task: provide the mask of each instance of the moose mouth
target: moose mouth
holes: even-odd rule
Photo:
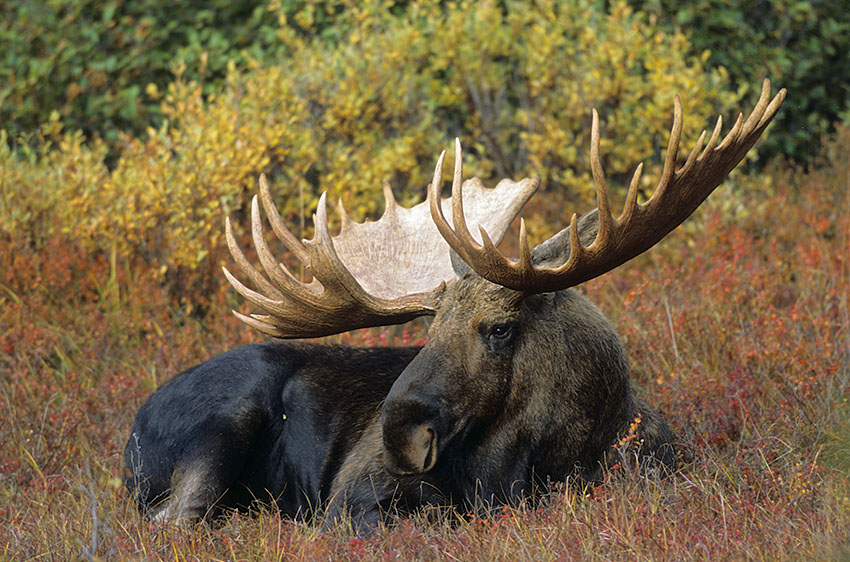
[[[397,476],[421,474],[431,470],[436,463],[437,457],[437,436],[435,431],[430,425],[420,424],[409,429],[406,436],[405,443],[400,447],[388,448],[385,443],[383,459],[384,468],[391,474]]]

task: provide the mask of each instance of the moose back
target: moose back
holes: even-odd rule
[[[329,233],[325,194],[319,199],[313,239],[299,242],[277,214],[264,177],[260,177],[260,198],[273,232],[313,276],[304,283],[277,261],[266,242],[257,196],[252,200],[252,233],[261,269],[254,268],[236,243],[229,220],[226,225],[227,242],[238,268],[255,288],[251,289],[225,268],[224,273],[236,290],[262,312],[237,317],[275,339],[230,351],[183,372],[157,390],[138,411],[125,451],[126,485],[148,516],[159,520],[198,519],[228,508],[249,507],[254,501],[269,502],[291,517],[351,515],[357,527],[377,524],[389,514],[436,504],[466,508],[514,502],[570,475],[592,480],[621,453],[614,446],[638,419],[635,459],[648,470],[671,471],[674,463],[673,435],[662,417],[632,392],[627,355],[614,329],[597,308],[572,287],[605,273],[653,246],[689,216],[743,158],[773,118],[785,97],[784,89],[771,99],[767,80],[758,103],[746,121],[740,116],[730,132],[721,139],[721,118],[710,136],[703,133],[680,167],[676,167],[682,127],[681,105],[676,97],[672,130],[659,183],[646,203],[637,202],[642,165],[636,167],[621,215],[612,217],[599,152],[599,125],[593,110],[590,162],[597,191],[597,207],[531,250],[521,220],[518,259],[508,259],[496,248],[512,221],[537,188],[539,180],[503,181],[490,190],[474,179],[462,182],[462,152],[456,141],[451,199],[440,199],[444,153],[439,157],[426,201],[408,210],[397,205],[385,183],[386,210],[379,222],[353,223],[340,204],[341,230],[337,237]],[[419,316],[433,316],[424,347],[362,348],[282,341],[405,322]]]

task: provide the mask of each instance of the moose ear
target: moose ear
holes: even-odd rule
[[[532,261],[537,266],[555,268],[565,263],[570,255],[570,226],[568,226],[547,240],[533,248],[532,255]],[[593,243],[597,235],[598,229],[598,209],[593,209],[580,217],[577,222],[578,233],[581,244],[586,247]]]
[[[451,265],[457,277],[460,278],[465,274],[472,271],[472,269],[467,263],[463,261],[460,257],[454,250],[450,250],[450,255]]]

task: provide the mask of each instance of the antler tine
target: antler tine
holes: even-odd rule
[[[444,149],[439,156],[436,164],[432,182],[428,185],[427,196],[428,201],[432,218],[439,232],[449,245],[464,261],[468,261],[468,257],[455,232],[448,223],[443,213],[440,194],[442,183],[442,169],[446,153]]]
[[[770,99],[770,80],[764,79],[758,102],[748,118],[743,125],[741,136],[746,136],[752,133],[762,124],[762,120],[769,106]]]
[[[270,313],[286,315],[288,309],[280,307],[285,303],[285,299],[274,299],[252,290],[240,282],[236,277],[232,275],[226,267],[222,267],[223,271],[228,281],[241,296],[253,304]]]
[[[743,115],[739,113],[733,126],[733,127],[716,148],[715,151],[724,151],[738,139],[743,127]]]
[[[785,91],[783,88],[780,92],[781,96],[779,95],[775,96],[769,103],[763,114],[758,126],[758,129],[762,131],[767,127],[783,102],[785,97]],[[769,91],[770,86],[770,82],[766,78],[765,84]]]
[[[638,207],[638,189],[643,168],[643,163],[640,163],[636,168],[631,180],[628,190],[623,210],[617,220],[617,224],[624,225],[630,223]]]
[[[508,260],[493,245],[482,230],[483,246],[477,244],[468,233],[462,214],[462,204],[457,186],[460,182],[457,163],[453,186],[455,229],[450,228],[432,199],[432,216],[440,232],[453,249],[481,276],[497,284],[528,293],[550,292],[571,287],[609,271],[653,246],[689,216],[743,158],[773,118],[784,100],[785,90],[781,90],[771,100],[769,81],[765,80],[759,100],[746,121],[740,115],[731,131],[717,144],[723,121],[719,119],[704,149],[705,130],[699,137],[681,169],[675,169],[683,127],[682,105],[678,95],[674,101],[674,118],[660,179],[649,200],[641,205],[637,201],[637,190],[643,167],[638,165],[631,180],[623,211],[615,221],[611,215],[606,182],[599,151],[600,137],[597,111],[592,111],[591,144],[591,169],[597,193],[597,234],[590,246],[582,245],[578,232],[578,217],[573,213],[569,228],[569,247],[564,249],[564,262],[557,268],[534,268],[524,242],[520,243],[521,258],[518,263]],[[442,155],[428,196],[438,198]],[[521,223],[521,238],[525,237],[525,224]]]
[[[270,316],[266,315],[258,315],[254,314],[250,315],[246,315],[234,310],[231,312],[240,320],[246,324],[256,329],[267,336],[276,337],[285,337],[284,332],[269,322]]]
[[[242,272],[248,276],[254,285],[266,293],[271,295],[277,299],[282,298],[282,293],[273,285],[267,281],[265,277],[252,266],[236,242],[233,232],[230,217],[226,217],[225,224],[225,232],[227,244],[231,254]],[[226,275],[229,275],[225,267]]]
[[[301,242],[286,228],[280,215],[277,211],[270,193],[267,181],[265,174],[261,174],[259,180],[260,194],[264,210],[274,233],[296,256],[299,261],[306,265],[308,259],[306,250]]]
[[[385,208],[383,216],[389,216],[391,217],[396,215],[398,206],[393,193],[392,188],[388,180],[384,179],[382,182],[382,189],[385,199]]]
[[[722,129],[722,116],[718,116],[715,126],[707,144],[703,149],[702,153],[699,155],[698,159],[701,160],[713,151],[716,146],[718,140]]]
[[[530,256],[524,223],[521,223],[520,241],[521,257],[518,263],[511,262],[499,252],[484,228],[479,225],[479,230],[482,240],[481,245],[474,239],[468,229],[464,214],[462,192],[462,151],[459,139],[455,140],[456,156],[452,187],[452,209],[454,228],[448,224],[440,205],[440,186],[442,182],[442,168],[445,152],[441,153],[436,165],[433,180],[429,186],[428,195],[432,218],[442,236],[453,250],[468,264],[485,278],[497,277],[501,275],[509,275],[516,285],[531,274],[533,268]]]
[[[479,246],[470,233],[464,216],[462,196],[462,173],[463,159],[461,147],[459,139],[455,137],[455,159],[451,190],[452,196],[452,207],[454,230],[463,245],[477,249]]]
[[[675,173],[682,175],[688,174],[693,166],[695,165],[697,157],[703,145],[707,131],[703,130],[697,140],[687,157],[685,164]]]
[[[341,289],[350,295],[366,300],[372,298],[360,286],[342,262],[336,252],[328,224],[326,204],[327,195],[325,191],[320,197],[316,213],[313,217],[315,230],[313,239],[305,242],[310,256],[310,270],[314,277],[320,281],[326,290],[331,289],[337,290]],[[315,306],[323,306],[322,302],[317,302]]]
[[[303,302],[310,302],[312,294],[308,287],[293,276],[283,264],[276,261],[266,241],[256,195],[252,199],[251,213],[252,217],[252,238],[261,264],[266,274],[275,285],[280,288],[288,295]]]
[[[598,233],[593,243],[594,247],[607,244],[610,237],[613,224],[613,219],[611,215],[606,181],[599,154],[600,146],[598,115],[595,107],[592,111],[591,144],[591,150],[590,154],[592,174],[596,188],[598,215]],[[580,245],[571,251],[581,251]]]
[[[347,231],[353,223],[352,219],[348,215],[345,209],[342,198],[339,198],[337,202],[337,213],[340,217],[341,223],[340,233]]]
[[[653,201],[661,199],[670,183],[671,178],[673,177],[683,125],[683,120],[681,102],[680,98],[677,94],[674,99],[674,122],[672,127],[664,162],[662,174],[654,191],[646,205]]]

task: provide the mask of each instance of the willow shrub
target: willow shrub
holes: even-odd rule
[[[43,126],[36,147],[9,151],[5,137],[0,144],[0,229],[38,245],[54,231],[70,232],[91,250],[143,258],[153,270],[179,283],[191,273],[218,280],[217,267],[224,258],[223,216],[235,213],[244,222],[246,205],[259,173],[269,173],[282,212],[291,219],[313,209],[320,191],[327,190],[332,200],[343,197],[354,217],[375,216],[382,210],[381,179],[389,179],[403,203],[421,198],[437,155],[457,135],[464,141],[466,172],[494,183],[501,177],[540,174],[545,189],[571,192],[588,199],[591,189],[588,153],[591,106],[600,110],[606,169],[616,188],[640,160],[647,162],[646,187],[657,172],[670,129],[674,94],[680,93],[686,117],[684,144],[690,145],[712,116],[739,102],[722,69],[705,69],[705,57],[687,57],[689,45],[685,35],[666,33],[619,1],[603,13],[591,2],[563,3],[411,2],[396,16],[389,1],[352,1],[340,7],[338,3],[310,3],[297,10],[278,8],[282,59],[273,64],[230,65],[224,86],[211,95],[203,95],[203,85],[185,78],[177,65],[174,80],[164,92],[150,84],[146,95],[160,100],[165,124],[141,137],[124,135],[121,156],[110,169],[105,166],[106,145],[96,139],[85,144],[79,131],[63,131],[57,113]],[[330,20],[316,14],[337,14]]]

